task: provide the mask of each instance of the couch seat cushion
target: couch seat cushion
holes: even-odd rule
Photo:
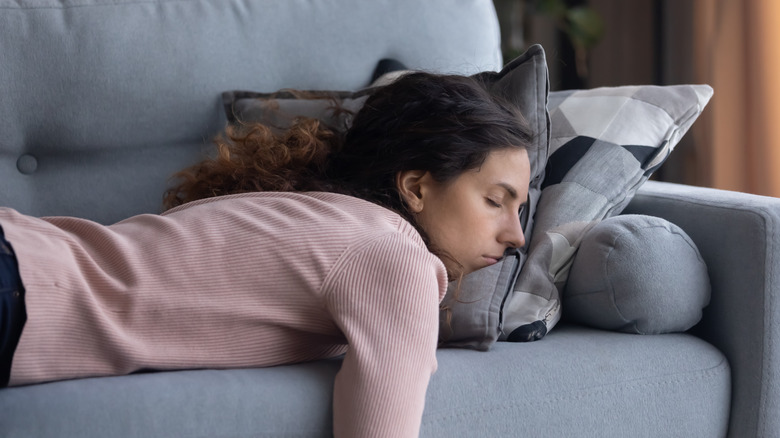
[[[420,437],[532,436],[537,437],[706,437],[725,436],[730,406],[730,368],[720,351],[696,337],[687,334],[637,335],[602,331],[565,324],[538,343],[498,343],[488,352],[448,348],[438,352],[439,369],[430,382]],[[29,436],[31,430],[39,437],[153,437],[301,437],[330,436],[332,380],[340,364],[337,360],[261,369],[182,371],[68,381],[0,390],[0,407],[3,437]]]

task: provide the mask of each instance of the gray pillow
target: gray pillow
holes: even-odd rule
[[[703,309],[710,301],[710,285],[707,267],[694,242],[681,228],[661,218],[638,215],[622,215],[604,220],[587,231],[574,258],[563,295],[563,312],[566,319],[598,328],[640,334],[654,334],[687,331],[701,319]]]

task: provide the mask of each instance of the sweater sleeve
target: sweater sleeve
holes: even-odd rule
[[[417,437],[419,432],[428,382],[437,365],[435,356],[438,334],[438,305],[446,289],[447,276],[443,264],[420,243],[401,233],[386,235],[367,245],[336,266],[326,285],[325,300],[335,321],[347,338],[349,348],[335,382],[334,393],[334,437]]]

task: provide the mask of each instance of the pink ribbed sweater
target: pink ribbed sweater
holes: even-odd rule
[[[11,386],[90,376],[122,375],[141,369],[158,369],[258,367],[314,360],[346,354],[334,388],[334,431],[337,436],[417,436],[428,382],[436,367],[438,304],[447,288],[444,264],[427,250],[421,238],[409,223],[391,211],[359,199],[331,193],[266,193],[226,196],[193,202],[159,215],[140,215],[107,227],[75,217],[32,218],[10,209],[0,209],[0,223],[17,254],[26,294],[28,318],[12,363]]]

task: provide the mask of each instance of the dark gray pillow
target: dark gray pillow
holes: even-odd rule
[[[710,301],[710,285],[707,267],[694,242],[681,228],[661,218],[641,215],[622,215],[604,220],[587,231],[575,256],[563,294],[563,312],[566,319],[598,328],[640,334],[654,334],[686,331],[701,319],[703,309]]]
[[[373,91],[373,86],[355,92],[345,91],[301,90],[285,89],[268,93],[248,91],[227,91],[222,93],[222,98],[228,123],[253,122],[261,122],[267,125],[284,130],[290,126],[297,117],[315,118],[336,131],[345,131],[351,123],[351,118],[360,108]]]

